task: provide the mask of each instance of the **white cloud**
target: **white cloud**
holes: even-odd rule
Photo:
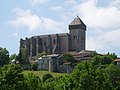
[[[77,3],[76,0],[66,0],[66,2],[64,3],[69,4],[76,4]]]
[[[41,17],[42,21],[41,25],[42,23],[42,28],[43,26],[45,30],[51,30],[51,32],[54,31],[60,32],[63,28],[62,25],[63,27],[63,23],[62,22],[58,22],[53,20],[49,18]]]
[[[120,14],[120,8],[119,10],[120,4],[119,6],[120,2],[119,0],[110,0],[110,1],[107,7],[98,6],[98,0],[85,0],[85,1],[75,6],[74,10],[76,14],[80,16],[85,24],[86,24],[88,28],[87,33],[88,31],[87,40],[87,46],[86,44],[88,50],[89,49],[96,50],[102,52],[112,51],[116,50],[117,51],[116,49],[120,48],[120,41],[119,43],[120,35],[120,18],[119,20]]]
[[[41,22],[41,20],[37,15],[33,14],[32,14],[30,10],[23,10],[18,8],[13,10],[16,14],[16,19],[8,22],[17,27],[21,26],[25,26],[28,27],[29,32],[30,31],[32,31],[38,28]]]
[[[120,41],[119,43],[120,37],[120,29],[116,29],[118,30],[113,30],[109,32],[105,33],[104,38],[107,42],[108,40],[109,45],[115,47],[119,47],[120,49]]]
[[[14,20],[8,21],[9,23],[16,27],[20,28],[21,27],[25,27],[23,26],[27,27],[30,32],[40,29],[39,30],[43,31],[41,30],[45,30],[42,32],[51,32],[56,31],[54,32],[59,32],[63,29],[62,25],[63,27],[63,23],[61,22],[56,21],[50,18],[45,17],[41,16],[41,17],[35,14],[32,14],[30,10],[23,10],[18,8],[13,10],[14,12],[15,14],[16,12],[16,18]]]
[[[101,7],[97,7],[96,0],[87,0],[87,1],[82,3],[82,4],[76,6],[75,10],[77,14],[78,13],[81,17],[82,15],[82,17],[88,26],[94,28],[102,28],[100,29],[109,28],[115,28],[120,27],[120,19],[117,18],[120,17],[120,10],[115,7],[104,7],[106,8]],[[110,27],[111,26],[113,27]]]
[[[107,32],[106,32],[92,36],[91,35],[88,39],[87,37],[87,49],[91,49],[101,51],[105,51],[112,50],[118,48],[120,48],[120,41],[119,43],[120,35],[120,29],[116,29],[118,30],[114,30]]]
[[[63,8],[60,6],[53,6],[55,7],[51,7],[51,10],[57,11],[61,11]]]
[[[68,25],[71,20],[70,16],[71,17],[76,16],[74,15],[79,15],[88,28],[87,33],[88,31],[87,44],[87,49],[89,49],[101,51],[108,51],[112,49],[120,48],[120,44],[119,40],[120,36],[120,18],[119,20],[120,14],[120,4],[119,6],[120,1],[118,0],[109,0],[109,4],[102,7],[103,6],[98,6],[98,0],[80,0],[80,2],[79,4],[77,0],[65,0],[64,4],[62,5],[61,6],[56,4],[58,6],[49,8],[56,11],[62,11],[62,13],[57,17],[63,17],[61,21],[57,21],[47,17],[41,16],[34,14],[29,10],[25,10],[19,9],[14,10],[14,11],[16,14],[16,18],[8,22],[11,23],[11,24],[19,28],[21,27],[19,26],[26,26],[28,29],[30,31],[41,30],[39,31],[45,34],[46,33],[54,33],[61,32],[66,30],[67,31],[64,27],[68,27],[65,25]],[[50,0],[30,0],[32,5],[39,5],[45,3],[46,3]],[[93,33],[92,34],[92,35],[89,34]]]
[[[40,5],[48,2],[50,0],[29,0],[32,5]]]
[[[109,0],[110,4],[109,2],[109,6],[116,7],[119,9],[120,9],[120,0]]]

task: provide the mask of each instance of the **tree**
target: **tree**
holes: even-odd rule
[[[67,53],[64,53],[63,56],[64,62],[74,62],[74,58],[71,54]]]
[[[23,90],[24,81],[23,83],[24,80],[24,77],[22,73],[20,72],[22,72],[22,68],[18,65],[12,64],[8,64],[10,65],[5,65],[1,68],[0,73],[0,90]]]
[[[95,65],[101,65],[110,64],[112,61],[112,56],[108,54],[106,55],[102,55],[104,56],[97,55],[93,57],[93,61]]]
[[[21,64],[28,64],[29,62],[29,58],[28,49],[26,48],[21,48],[18,56],[18,60],[20,63]]]
[[[0,67],[4,66],[4,65],[9,63],[10,59],[9,58],[9,54],[8,50],[5,49],[7,48],[4,48],[0,47]]]
[[[57,90],[75,90],[74,87],[73,81],[71,75],[64,75],[66,76],[61,76],[57,79],[56,80],[54,86],[55,84],[54,89]]]
[[[14,54],[10,55],[10,60],[11,60],[15,59],[15,61],[17,56],[14,52]]]
[[[90,61],[84,61],[82,62],[76,66],[73,72],[71,78],[72,76],[72,79],[74,87],[75,90],[112,90],[112,87],[110,82],[109,81],[108,75],[107,74],[104,69],[105,68],[97,67]]]
[[[47,53],[46,52],[42,52],[40,53],[36,56],[36,60],[37,59],[43,56],[43,55],[47,55]]]
[[[31,65],[31,69],[35,71],[37,70],[37,65],[38,64],[34,63],[32,64]]]
[[[110,55],[105,55],[101,57],[101,64],[110,64],[112,61],[112,59]]]
[[[28,49],[26,48],[21,47],[21,48],[17,57],[16,56],[17,60],[17,62],[18,60],[21,65],[22,65],[23,69],[29,69],[30,67],[29,60],[29,56]]]
[[[110,64],[106,69],[106,71],[109,77],[110,82],[111,80],[112,86],[113,86],[115,90],[120,90],[120,68],[119,67],[114,65],[115,64]]]
[[[40,78],[32,73],[29,73],[26,77],[25,75],[25,80],[26,88],[25,86],[24,90],[42,90],[42,84]]]
[[[43,83],[44,82],[51,78],[52,78],[54,77],[50,74],[45,74],[42,78]]]
[[[112,54],[108,53],[107,55],[109,55],[112,59],[113,60],[117,58],[117,57],[116,53],[110,53]]]

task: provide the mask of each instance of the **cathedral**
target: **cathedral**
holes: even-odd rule
[[[25,40],[21,39],[20,40],[20,51],[22,47],[23,48],[26,48],[28,51],[29,57],[30,59],[34,59],[37,54],[38,56],[38,53],[45,52],[49,54],[61,54],[67,52],[74,51],[78,51],[78,52],[82,50],[85,50],[86,33],[86,26],[81,19],[77,16],[68,26],[69,29],[69,33],[54,34],[46,35],[33,36],[29,38],[25,38]]]

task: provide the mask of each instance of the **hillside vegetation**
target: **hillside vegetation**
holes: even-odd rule
[[[23,71],[23,73],[26,77],[29,73],[32,73],[37,76],[41,78],[46,74],[50,74],[54,77],[58,77],[57,78],[61,76],[68,75],[64,73],[58,73],[46,71]]]

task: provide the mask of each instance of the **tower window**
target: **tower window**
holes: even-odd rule
[[[46,42],[44,42],[44,46],[46,46]]]
[[[56,40],[54,38],[53,42],[55,45]]]
[[[77,36],[73,36],[73,39],[77,39]]]

